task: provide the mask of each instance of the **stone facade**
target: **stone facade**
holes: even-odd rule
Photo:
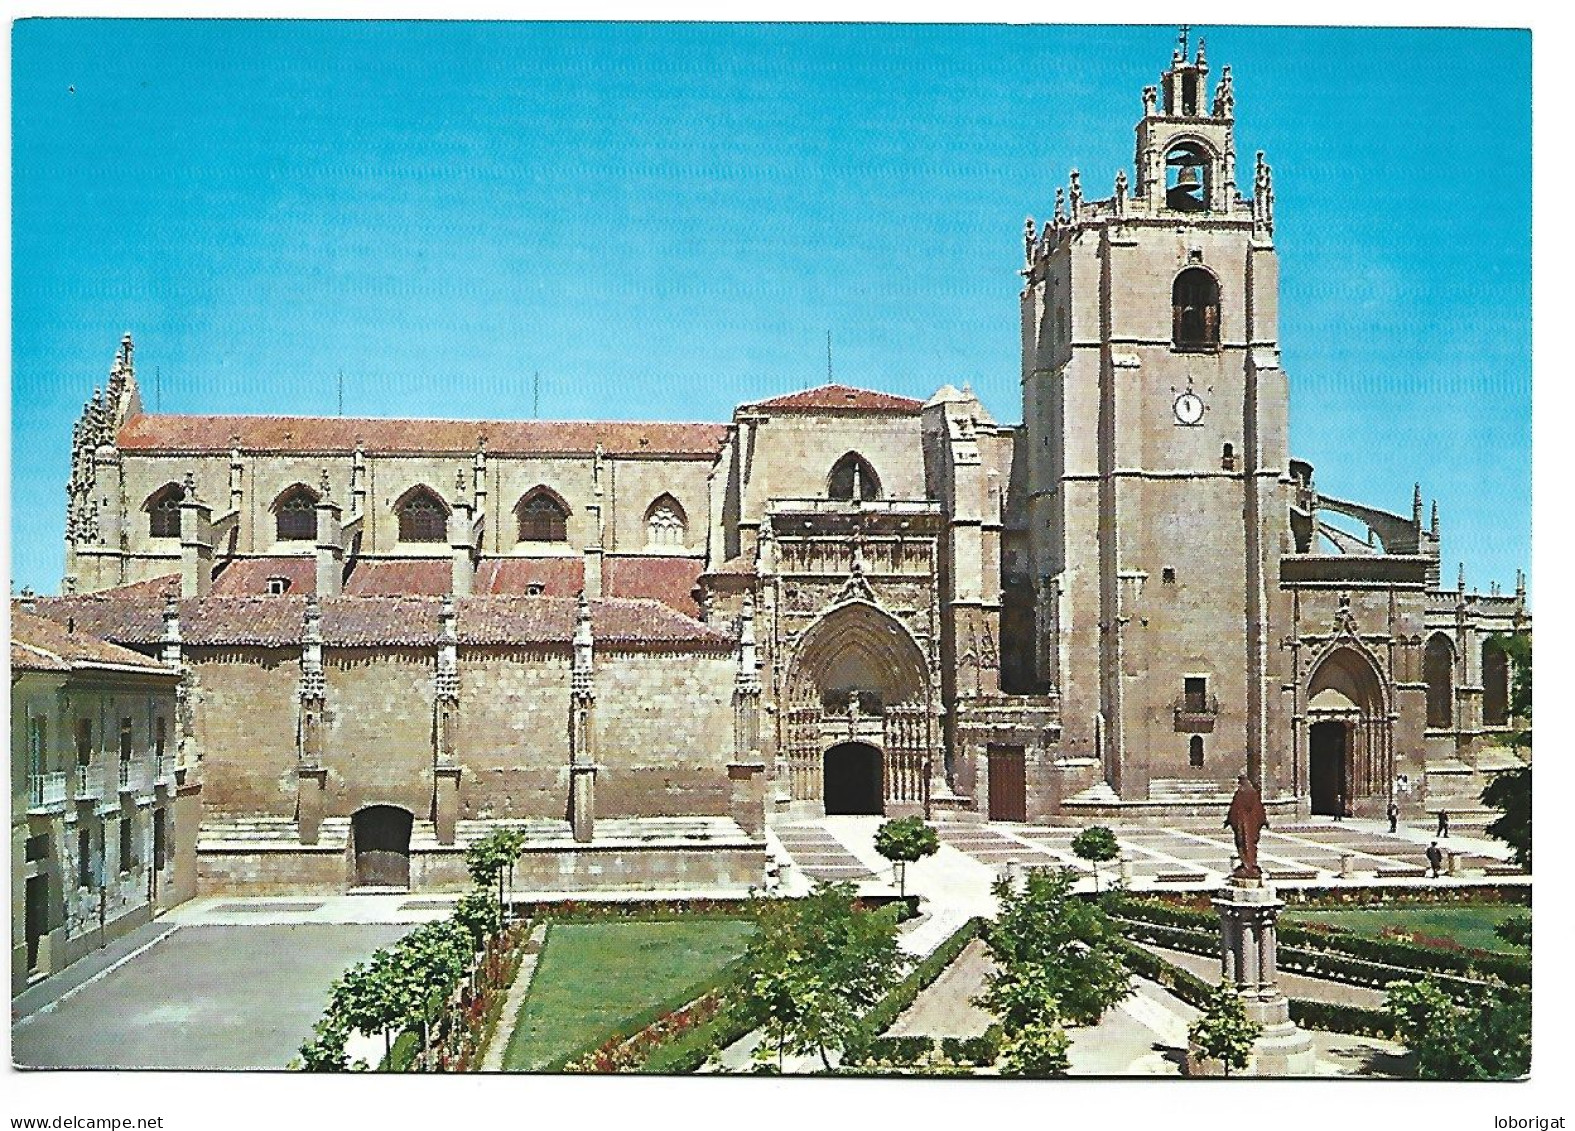
[[[198,782],[180,760],[176,687],[181,674],[172,667],[37,617],[14,605],[11,648],[12,850],[12,992],[20,992],[31,979],[53,973],[194,894]]]
[[[105,636],[135,648],[154,644],[156,609],[172,589],[194,688],[194,740],[208,766],[207,821],[279,820],[302,846],[370,808],[398,809],[438,846],[453,845],[464,822],[560,820],[578,844],[596,844],[596,817],[724,818],[754,837],[767,814],[878,812],[1034,821],[1137,820],[1223,812],[1237,774],[1247,769],[1275,814],[1469,806],[1487,774],[1517,763],[1505,750],[1509,672],[1487,637],[1530,629],[1525,593],[1480,595],[1441,586],[1437,508],[1424,520],[1420,488],[1408,515],[1318,495],[1310,465],[1291,456],[1287,375],[1280,361],[1273,173],[1260,153],[1238,191],[1234,87],[1227,67],[1214,87],[1201,43],[1144,92],[1135,167],[1094,200],[1075,171],[1046,224],[1027,223],[1021,304],[1023,423],[1000,425],[972,391],[945,386],[926,402],[834,384],[739,405],[728,424],[391,420],[155,415],[142,412],[129,335],[77,427],[66,523],[68,576],[53,617],[102,608]],[[266,633],[239,610],[274,609]]]

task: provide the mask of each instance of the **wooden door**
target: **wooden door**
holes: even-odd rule
[[[987,747],[988,765],[988,818],[993,821],[1026,822],[1026,791],[1025,756],[1023,747],[991,744]]]

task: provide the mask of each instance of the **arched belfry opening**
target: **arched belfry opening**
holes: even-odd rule
[[[1166,182],[1165,204],[1167,208],[1177,211],[1197,212],[1207,210],[1213,187],[1213,155],[1206,147],[1196,141],[1182,141],[1170,146],[1164,158]]]
[[[1179,274],[1173,282],[1173,343],[1176,350],[1211,351],[1218,349],[1220,338],[1220,299],[1218,282],[1210,271],[1201,267],[1190,267]]]
[[[927,795],[934,731],[930,710],[929,668],[922,651],[904,625],[869,601],[856,600],[834,607],[804,633],[794,651],[787,682],[782,726],[788,788],[793,801],[822,802],[828,812],[884,812],[888,803],[923,803]]]
[[[1318,664],[1308,681],[1306,704],[1305,774],[1304,779],[1312,813],[1332,816],[1356,813],[1362,802],[1375,798],[1387,804],[1394,778],[1394,754],[1384,681],[1373,660],[1358,648],[1346,644],[1330,652]]]
[[[373,805],[362,808],[353,814],[351,823],[355,868],[355,884],[359,887],[383,887],[408,888],[410,880],[410,842],[414,817],[407,809],[389,805]]]

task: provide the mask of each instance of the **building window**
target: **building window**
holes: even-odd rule
[[[162,872],[166,866],[166,817],[165,810],[161,808],[155,810],[153,816],[153,867],[156,872]]]
[[[47,719],[39,714],[29,717],[29,774],[43,774],[48,772]]]
[[[1223,470],[1230,471],[1234,471],[1236,466],[1236,459],[1233,444],[1229,443],[1225,443],[1222,448],[1221,461],[1221,466]]]
[[[1207,711],[1207,677],[1184,677],[1184,705],[1187,712],[1194,713],[1201,713]]]
[[[123,717],[120,722],[119,739],[119,757],[122,763],[129,762],[132,757],[133,722],[130,717]]]
[[[1442,634],[1436,634],[1429,641],[1424,652],[1424,680],[1426,684],[1427,704],[1427,727],[1434,729],[1449,728],[1453,722],[1453,681],[1454,651],[1449,639]]]
[[[417,487],[407,494],[397,507],[399,540],[408,543],[436,543],[446,541],[448,511],[442,501],[429,488]]]
[[[1166,566],[1162,568],[1161,579],[1163,584],[1174,585],[1176,581],[1176,577],[1175,568]]]
[[[289,489],[275,502],[276,540],[281,541],[313,541],[317,538],[316,513],[317,495],[308,488],[299,485]]]
[[[1509,721],[1510,661],[1502,646],[1495,640],[1489,639],[1482,647],[1483,719],[1486,726],[1506,726]]]
[[[151,496],[145,506],[149,519],[149,535],[154,538],[179,538],[181,533],[180,524],[180,511],[184,496],[183,487],[171,483]]]
[[[567,542],[568,507],[550,491],[545,488],[537,488],[523,498],[516,509],[520,542]]]
[[[1189,741],[1189,766],[1193,768],[1202,768],[1204,764],[1204,738],[1200,735],[1192,735]]]
[[[533,597],[545,595],[545,584],[537,582],[533,582],[525,585],[524,590],[524,595]]]
[[[855,452],[849,452],[839,459],[833,467],[828,478],[827,494],[829,499],[841,501],[863,501],[879,499],[882,495],[879,480],[869,462]]]
[[[119,822],[119,870],[122,875],[128,874],[134,866],[135,862],[134,853],[134,828],[133,819],[129,816],[122,816]]]
[[[1177,276],[1173,285],[1173,342],[1176,349],[1210,351],[1218,348],[1220,332],[1220,309],[1218,285],[1213,275],[1204,268],[1194,267],[1183,271]]]
[[[665,494],[654,501],[646,512],[647,544],[653,547],[681,547],[686,543],[687,525],[683,509],[671,495]]]
[[[155,719],[155,758],[161,763],[165,754],[167,739],[167,721],[162,715]]]
[[[92,855],[92,838],[90,829],[85,826],[79,827],[77,852],[78,858],[78,887],[87,888],[92,886],[93,878]]]
[[[272,576],[266,579],[266,594],[274,596],[283,595],[288,592],[291,584],[289,578],[282,576]]]
[[[76,740],[77,760],[79,765],[85,766],[90,764],[92,755],[92,721],[87,718],[78,718],[76,732]]]

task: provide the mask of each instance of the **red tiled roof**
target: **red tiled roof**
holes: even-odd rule
[[[452,560],[448,558],[399,560],[356,560],[344,582],[343,593],[348,596],[397,596],[416,595],[441,596],[453,592]]]
[[[64,672],[79,669],[134,669],[165,674],[175,679],[177,674],[157,660],[100,639],[84,625],[73,625],[71,629],[53,619],[27,613],[13,603],[11,614],[11,663],[13,671],[20,670]]]
[[[922,410],[923,402],[912,398],[838,384],[829,384],[756,402],[746,407],[778,411],[867,411],[917,414]]]
[[[700,610],[692,594],[704,563],[697,558],[628,556],[624,557],[608,557],[604,563],[608,593],[614,597],[654,599],[690,617],[697,617]]]
[[[301,595],[212,597],[179,601],[181,637],[186,646],[297,647],[302,640],[306,599]],[[344,596],[320,601],[324,643],[341,646],[434,647],[438,641],[441,599],[430,596]],[[459,640],[470,645],[541,644],[570,645],[577,614],[577,600],[563,597],[482,596],[456,599]],[[631,646],[671,644],[709,651],[731,647],[730,638],[654,600],[594,599],[590,601],[593,631],[598,643]],[[96,594],[36,600],[38,614],[60,624],[71,621],[78,632],[135,645],[154,645],[162,636],[162,602]]]
[[[479,595],[524,595],[530,586],[542,585],[541,596],[575,597],[584,588],[584,560],[580,556],[557,556],[559,557],[487,559],[481,562],[473,582],[473,592]]]
[[[221,565],[214,578],[212,592],[216,596],[266,595],[269,578],[284,577],[289,583],[286,592],[303,595],[315,592],[316,574],[315,559],[310,557],[259,557],[233,559]]]
[[[122,450],[198,453],[228,452],[236,442],[243,451],[277,452],[350,453],[359,442],[372,454],[473,454],[482,440],[489,453],[504,455],[557,454],[591,454],[599,443],[608,455],[716,456],[728,426],[713,423],[582,421],[485,421],[277,416],[140,414],[126,419],[116,441]]]

